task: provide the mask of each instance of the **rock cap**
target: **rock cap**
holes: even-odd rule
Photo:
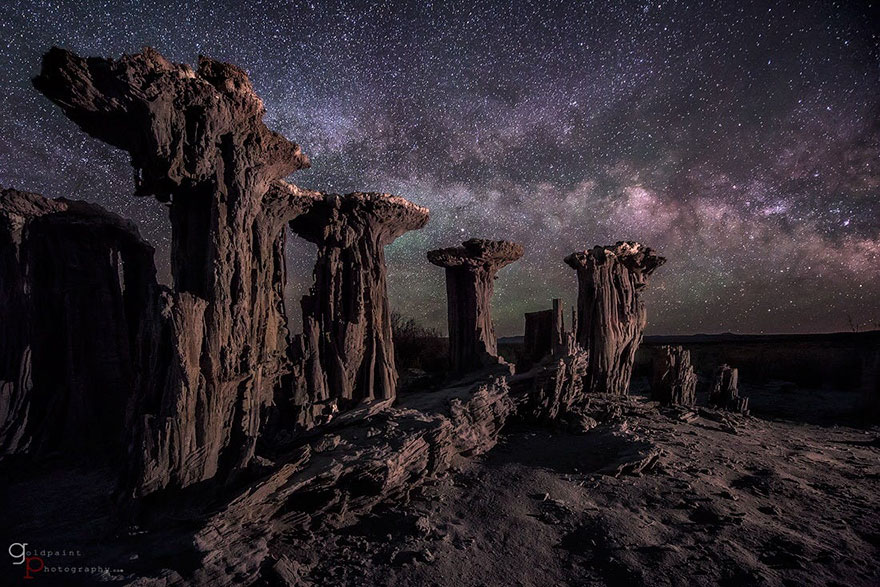
[[[474,238],[463,242],[461,246],[432,250],[427,253],[427,258],[431,263],[442,267],[476,266],[490,266],[499,269],[521,258],[524,253],[523,245],[503,240],[491,240]]]
[[[650,276],[655,270],[666,262],[666,258],[661,256],[651,248],[634,241],[619,241],[613,245],[595,246],[591,249],[572,253],[564,259],[565,263],[575,269],[579,269],[604,264],[610,261],[618,262],[634,274],[645,277]]]

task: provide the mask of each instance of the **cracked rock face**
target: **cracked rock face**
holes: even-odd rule
[[[169,62],[153,49],[118,59],[83,58],[55,47],[44,56],[42,71],[33,83],[87,133],[129,152],[135,172],[138,195],[152,195],[171,206],[173,290],[158,299],[160,319],[144,335],[154,349],[165,349],[157,366],[142,374],[140,404],[132,409],[141,418],[135,427],[132,453],[134,494],[143,494],[168,486],[184,486],[243,468],[251,460],[263,413],[272,400],[273,390],[287,366],[286,322],[283,307],[283,224],[302,213],[314,199],[277,181],[310,163],[298,146],[267,128],[262,121],[264,107],[243,70],[202,56],[197,70]]]
[[[635,242],[620,242],[609,246],[597,246],[590,250],[573,253],[565,258],[565,263],[577,271],[578,281],[577,323],[575,329],[577,343],[589,353],[589,365],[584,386],[589,393],[608,393],[622,395],[628,393],[630,379],[636,351],[642,339],[642,333],[646,323],[646,312],[639,293],[647,285],[651,274],[666,261],[650,248]]]
[[[691,407],[695,406],[697,377],[691,364],[690,351],[684,349],[680,346],[663,346],[658,349],[653,361],[653,370],[651,384],[651,397],[665,406],[673,405]]]
[[[427,255],[429,261],[446,269],[446,278],[448,309],[448,322],[450,346],[450,364],[453,371],[460,373],[498,364],[497,341],[491,316],[491,300],[494,289],[494,279],[498,270],[522,257],[524,250],[523,245],[501,240],[469,239],[460,246],[429,251]]]
[[[406,232],[422,228],[428,221],[429,211],[400,197],[381,193],[324,194],[312,192],[313,200],[307,212],[291,220],[290,227],[299,236],[317,245],[318,255],[314,271],[315,282],[309,294],[302,299],[303,335],[294,345],[295,361],[300,366],[295,378],[292,402],[296,420],[306,427],[316,423],[321,414],[362,403],[395,398],[397,381],[387,291],[384,247]]]
[[[124,455],[116,450],[124,444],[127,409],[136,374],[140,333],[149,319],[147,302],[157,291],[152,247],[142,240],[134,224],[93,204],[61,199],[52,201],[36,194],[0,189],[0,321],[4,330],[0,342],[0,454],[61,452],[119,458]]]

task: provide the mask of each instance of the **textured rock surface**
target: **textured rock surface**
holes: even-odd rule
[[[588,401],[584,386],[584,382],[589,363],[589,355],[582,350],[577,349],[564,355],[546,359],[540,364],[526,377],[530,384],[517,387],[525,392],[518,394],[518,416],[526,421],[545,424],[574,423],[580,419],[579,411]]]
[[[643,329],[646,323],[646,311],[638,293],[646,286],[651,274],[666,261],[651,249],[635,242],[620,242],[609,246],[597,246],[590,250],[574,253],[565,258],[565,262],[577,271],[579,288],[577,307],[576,340],[591,356],[586,376],[585,387],[589,393],[627,394],[636,350],[641,342]]]
[[[690,352],[679,346],[663,346],[656,351],[652,364],[651,395],[654,400],[665,406],[671,405],[692,407],[695,403],[697,377],[691,363]]]
[[[314,272],[315,281],[309,295],[302,299],[303,335],[294,344],[294,361],[300,366],[293,380],[292,403],[293,418],[301,425],[310,426],[321,421],[321,417],[362,402],[395,398],[397,379],[387,294],[384,247],[405,232],[423,227],[429,219],[429,210],[396,196],[381,193],[315,194],[315,198],[308,211],[290,222],[291,230],[318,247],[318,256]]]
[[[460,373],[498,364],[497,341],[491,316],[491,299],[493,294],[495,275],[499,269],[519,259],[525,253],[522,245],[506,241],[495,241],[471,238],[460,246],[430,251],[426,254],[431,263],[446,268],[446,278],[450,348],[450,364],[453,371]]]
[[[713,386],[710,394],[709,401],[710,405],[722,409],[747,414],[748,412],[748,398],[739,396],[738,387],[738,370],[725,364],[718,367],[714,375]]]
[[[0,323],[4,328],[0,341],[0,456],[28,450],[31,454],[62,452],[120,457],[127,405],[131,398],[139,333],[149,318],[147,301],[157,294],[152,248],[142,240],[133,224],[92,204],[61,199],[53,201],[35,194],[3,189],[0,193]]]
[[[240,495],[204,523],[194,538],[198,564],[186,577],[171,570],[136,581],[137,585],[189,584],[204,585],[260,584],[293,573],[289,560],[273,554],[288,536],[300,531],[344,525],[352,515],[362,514],[381,502],[401,498],[424,481],[446,471],[456,457],[481,454],[494,446],[499,432],[513,408],[505,378],[499,378],[488,383],[408,396],[401,406],[390,408],[359,422],[335,429],[332,436],[323,436],[281,458],[275,471]]]
[[[57,48],[45,55],[41,74],[33,84],[89,134],[129,152],[136,175],[137,193],[170,202],[174,290],[162,296],[154,331],[142,333],[161,354],[150,355],[159,362],[145,373],[135,413],[139,416],[131,458],[136,495],[168,486],[184,486],[244,467],[252,457],[262,415],[287,362],[286,327],[283,311],[283,227],[314,200],[272,183],[309,164],[299,147],[268,129],[262,122],[264,108],[245,73],[235,66],[200,57],[198,70],[169,62],[152,49],[116,60],[81,57]]]

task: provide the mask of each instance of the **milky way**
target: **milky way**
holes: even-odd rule
[[[132,172],[125,154],[86,136],[29,85],[43,54],[53,43],[85,55],[118,56],[150,44],[174,61],[194,63],[200,53],[246,68],[267,107],[266,124],[300,144],[312,159],[312,168],[290,178],[301,186],[335,192],[369,190],[396,193],[432,209],[428,228],[404,236],[387,249],[392,308],[445,331],[443,272],[426,261],[424,251],[474,237],[511,239],[526,245],[526,257],[499,273],[493,307],[500,335],[521,333],[523,312],[548,308],[551,298],[575,299],[576,277],[561,261],[568,252],[630,238],[657,248],[669,259],[646,292],[650,333],[734,332],[796,332],[880,328],[880,12],[868,3],[666,2],[363,3],[253,2],[156,3],[135,1],[9,2],[0,5],[0,67],[3,87],[0,120],[0,186],[94,201],[137,221],[167,274],[168,211],[153,200],[133,198]],[[293,239],[289,245],[290,297],[301,296],[309,280],[313,251]]]

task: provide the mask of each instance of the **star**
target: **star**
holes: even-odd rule
[[[792,332],[848,330],[847,315],[869,328],[880,321],[880,94],[878,37],[870,5],[775,3],[625,3],[444,2],[438,3],[256,1],[252,3],[143,3],[135,0],[9,1],[0,5],[0,64],[3,106],[0,116],[0,186],[93,201],[134,220],[156,249],[160,274],[168,281],[169,228],[166,207],[134,196],[131,170],[125,154],[83,134],[29,85],[44,51],[57,44],[85,55],[118,56],[151,45],[173,61],[193,63],[201,53],[245,67],[267,108],[266,124],[299,144],[312,159],[312,169],[296,172],[289,180],[309,188],[338,192],[371,190],[398,194],[432,209],[429,227],[403,236],[387,249],[391,307],[429,327],[446,330],[444,273],[428,263],[424,252],[474,237],[512,240],[526,245],[525,257],[499,272],[493,309],[500,336],[522,333],[524,312],[547,308],[554,296],[573,303],[577,282],[561,259],[570,252],[622,240],[642,241],[669,258],[645,293],[650,333],[741,332]],[[315,250],[291,237],[288,243],[288,311],[294,331],[298,328],[297,300],[309,287]]]

